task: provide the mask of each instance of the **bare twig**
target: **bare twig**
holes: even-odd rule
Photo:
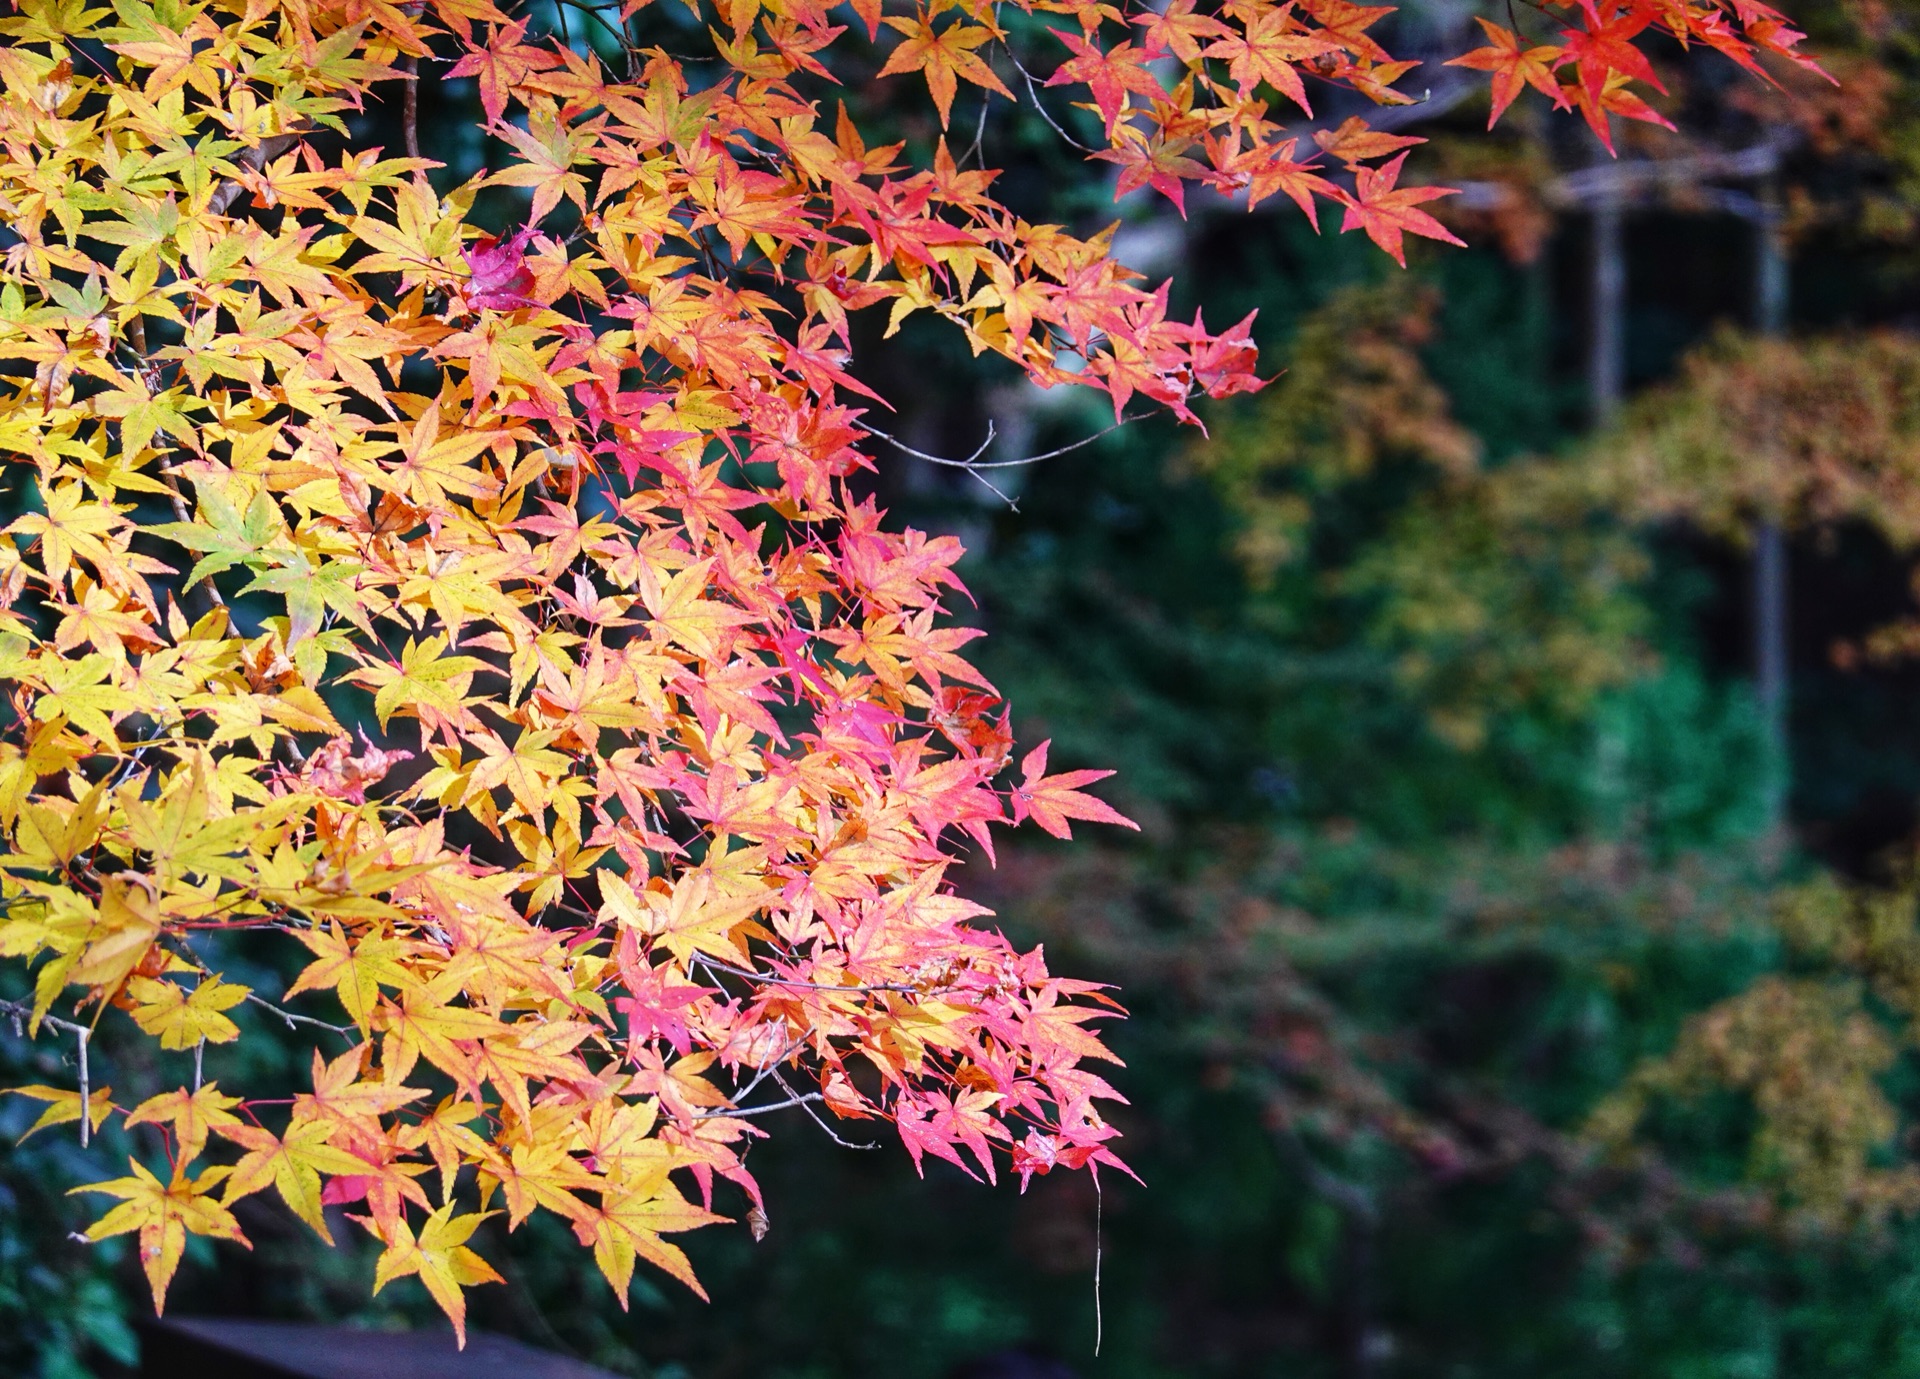
[[[596,8],[579,2],[579,0],[558,0],[558,3],[575,10],[596,22],[600,27],[617,41],[623,50],[631,55],[633,45],[627,34],[616,28],[603,17]]]
[[[966,153],[959,160],[961,167],[973,162],[981,162],[983,167],[983,144],[991,97],[991,92],[983,90],[979,117],[975,137]]]
[[[1103,1192],[1098,1173],[1098,1165],[1090,1165],[1096,1196],[1095,1249],[1093,1277],[1094,1304],[1096,1328],[1093,1351],[1095,1358],[1100,1354],[1103,1338],[1102,1275],[1103,1253]]]
[[[290,1030],[299,1025],[311,1026],[345,1038],[352,1038],[356,1032],[353,1027],[337,1025],[288,1011],[249,991],[246,997],[248,1001],[269,1011],[281,1018]]]
[[[1095,150],[1074,138],[1057,122],[1041,101],[1035,81],[1032,75],[1012,52],[1009,46],[1007,53],[1009,59],[1023,78],[1035,108],[1058,136],[1075,149],[1090,155],[1094,154]]]
[[[989,419],[986,437],[971,455],[963,460],[935,455],[907,444],[890,434],[862,423],[854,423],[868,434],[915,458],[938,466],[963,470],[1013,510],[1018,511],[1017,501],[986,478],[982,471],[1024,467],[1067,454],[1091,444],[1138,419],[1139,415],[1123,416],[1113,424],[1092,435],[1046,452],[1010,460],[984,461],[980,458],[992,444],[996,434],[993,422]]]
[[[934,455],[917,449],[878,429],[857,422],[867,433],[905,453],[936,465],[967,470],[993,470],[1026,466],[1062,456],[1090,445],[1119,429],[1141,419],[1143,414],[1122,416],[1114,423],[1091,435],[1048,451],[1011,460],[983,461],[979,459],[995,438],[994,424],[989,420],[987,436],[969,459],[961,460]]]
[[[77,1029],[78,1063],[80,1110],[79,1144],[84,1149],[90,1145],[91,1128],[89,1045],[92,1032],[83,1026]]]
[[[878,1141],[859,1142],[851,1141],[842,1137],[820,1117],[811,1104],[802,1102],[800,1107],[811,1120],[837,1145],[844,1148],[868,1151],[880,1148]],[[774,1075],[776,1081],[790,1096],[797,1095],[783,1077],[776,1071]]]
[[[735,966],[701,953],[697,959],[700,965],[737,976],[771,985],[854,994],[874,992],[893,992],[919,995],[920,988],[903,984],[836,985],[783,978],[773,974]]]
[[[722,1118],[748,1118],[813,1102],[825,1101],[824,1093],[811,1092],[798,1095],[787,1100],[754,1107],[731,1107],[694,1116],[695,1120]]]
[[[31,1003],[0,1000],[0,1012],[15,1021],[16,1033],[20,1033],[20,1021],[34,1018]],[[88,1033],[87,1027],[50,1015],[43,1015],[37,1022],[67,1033],[78,1035]]]

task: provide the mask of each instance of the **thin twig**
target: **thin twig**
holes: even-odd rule
[[[975,138],[970,147],[960,160],[960,167],[979,160],[984,167],[983,143],[991,96],[991,92],[983,90],[980,113],[977,125]]]
[[[903,984],[835,985],[783,978],[776,975],[735,966],[701,953],[697,959],[700,965],[737,976],[771,985],[854,994],[877,992],[893,992],[909,994],[920,994],[920,988]]]
[[[718,1118],[747,1118],[813,1102],[825,1101],[824,1093],[810,1092],[783,1101],[750,1108],[734,1107],[703,1113],[692,1118],[698,1120]]]
[[[838,1146],[849,1149],[871,1151],[881,1147],[878,1141],[854,1142],[841,1137],[814,1109],[812,1105],[803,1102],[800,1107],[811,1120]],[[796,1095],[791,1087],[781,1075],[776,1072],[775,1079],[783,1089],[791,1095]]]
[[[736,1103],[750,1097],[760,1084],[784,1062],[795,1054],[803,1042],[798,1036],[789,1040],[781,1051],[766,1063],[747,1084],[744,1088],[739,1088],[737,1071],[735,1075],[735,1091],[733,1099]]]
[[[1057,122],[1041,101],[1034,78],[1008,47],[1006,53],[1024,80],[1035,107],[1049,125],[1063,140],[1076,149],[1090,155],[1094,154],[1095,150],[1074,138]]]
[[[84,1149],[89,1146],[91,1127],[89,1045],[92,1031],[80,1026],[77,1031],[78,1058],[79,1068],[78,1072],[80,1107],[79,1144]]]
[[[992,443],[996,434],[993,422],[989,419],[986,438],[967,459],[961,460],[935,455],[906,444],[890,434],[862,423],[853,423],[863,431],[904,453],[934,465],[962,470],[1017,512],[1018,502],[985,477],[982,471],[1021,467],[1062,456],[1091,444],[1132,422],[1140,419],[1140,415],[1122,416],[1113,424],[1094,434],[1053,450],[1012,460],[984,461],[980,458]]]
[[[280,1017],[291,1031],[298,1025],[309,1025],[335,1034],[344,1038],[352,1038],[356,1031],[350,1026],[340,1026],[285,1010],[250,991],[245,998],[250,1002],[258,1005]]]
[[[577,0],[558,0],[559,3],[576,10],[595,21],[620,44],[622,51],[631,55],[633,46],[629,37],[606,20],[595,8],[581,3]]]
[[[878,429],[859,423],[855,423],[869,434],[912,456],[937,465],[968,470],[992,470],[1026,466],[1062,456],[1092,444],[1119,429],[1143,418],[1144,414],[1125,415],[1102,430],[1081,439],[1048,451],[1012,460],[982,461],[976,457],[983,454],[994,438],[993,424],[989,420],[987,437],[968,460],[961,460],[934,455],[917,449]]]
[[[0,1000],[0,1014],[5,1014],[15,1022],[17,1032],[20,1020],[33,1018],[33,1008],[29,1003]],[[50,1026],[58,1030],[76,1035],[88,1033],[87,1027],[49,1015],[39,1016],[35,1023]]]

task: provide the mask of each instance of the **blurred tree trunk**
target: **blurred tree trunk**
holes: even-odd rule
[[[1595,427],[1604,427],[1614,418],[1624,393],[1626,273],[1623,199],[1618,189],[1609,183],[1596,195],[1592,209],[1590,281],[1590,333],[1588,363],[1590,406]]]
[[[1787,604],[1787,553],[1781,513],[1765,516],[1756,530],[1753,575],[1756,683],[1768,747],[1774,765],[1767,804],[1768,835],[1777,839],[1785,827],[1787,797],[1791,776],[1787,714],[1789,686]],[[1789,296],[1789,272],[1777,186],[1769,182],[1753,221],[1755,232],[1755,325],[1760,334],[1780,334],[1786,327]],[[1776,464],[1782,458],[1775,455],[1768,458]]]

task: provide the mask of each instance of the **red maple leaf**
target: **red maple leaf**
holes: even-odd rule
[[[533,231],[524,227],[506,240],[486,235],[462,251],[471,275],[462,293],[470,306],[498,310],[507,310],[535,304],[527,294],[534,286],[533,272],[526,266],[524,249]]]
[[[1630,79],[1640,80],[1665,93],[1647,57],[1631,42],[1653,19],[1650,11],[1634,10],[1621,14],[1615,0],[1611,0],[1603,7],[1596,7],[1593,0],[1581,0],[1588,19],[1586,28],[1562,30],[1566,43],[1560,62],[1571,61],[1576,64],[1581,86],[1594,106],[1599,104],[1610,73],[1618,72]]]
[[[1078,83],[1088,86],[1110,138],[1120,116],[1126,110],[1129,91],[1156,98],[1164,93],[1160,84],[1144,64],[1152,54],[1123,41],[1108,50],[1070,31],[1049,30],[1073,51],[1074,56],[1060,66],[1046,81],[1047,86]]]
[[[1347,201],[1341,231],[1364,228],[1372,240],[1404,267],[1403,234],[1409,233],[1465,247],[1463,242],[1429,214],[1417,208],[1420,203],[1456,193],[1456,189],[1435,187],[1398,188],[1395,184],[1408,154],[1404,152],[1380,168],[1360,167],[1356,173],[1356,191]]]
[[[1490,130],[1515,100],[1524,86],[1531,85],[1554,101],[1556,107],[1564,107],[1564,98],[1552,72],[1554,65],[1563,58],[1565,50],[1555,45],[1523,47],[1518,36],[1512,31],[1483,19],[1477,19],[1492,43],[1449,61],[1446,65],[1463,67],[1492,73],[1492,111],[1488,124]]]

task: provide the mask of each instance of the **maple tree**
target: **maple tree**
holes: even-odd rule
[[[1034,55],[986,0],[936,0],[901,14],[853,0],[854,34],[818,1],[717,6],[700,70],[670,54],[644,0],[579,12],[616,37],[621,76],[591,43],[480,1],[18,1],[0,27],[0,202],[9,225],[0,280],[1,442],[18,511],[0,548],[0,672],[14,716],[0,736],[0,954],[33,970],[23,1019],[79,1040],[79,1086],[19,1089],[48,1105],[40,1124],[156,1126],[166,1160],[83,1190],[119,1200],[87,1235],[135,1234],[158,1309],[191,1233],[246,1244],[231,1205],[268,1187],[325,1239],[334,1204],[382,1245],[374,1286],[415,1275],[464,1335],[464,1289],[498,1277],[469,1242],[488,1218],[562,1217],[623,1299],[639,1260],[700,1287],[671,1235],[715,1222],[714,1179],[736,1183],[765,1227],[746,1151],[767,1111],[890,1120],[907,1149],[986,1175],[1117,1166],[1095,1022],[1117,1009],[1094,983],[1064,979],[987,927],[947,874],[968,842],[991,854],[993,824],[1127,821],[1084,789],[1104,772],[1049,773],[1045,742],[1016,758],[1005,707],[961,652],[977,633],[946,621],[959,541],[886,526],[864,483],[879,402],[851,371],[851,312],[933,313],[1040,384],[1094,386],[1123,414],[1136,393],[1191,421],[1195,402],[1258,389],[1250,319],[1216,334],[1115,260],[1110,236],[1027,222],[992,195],[993,173],[939,140],[922,167],[824,112],[837,70],[921,77],[946,128],[963,81],[991,97],[1085,89],[1119,186],[1328,202],[1397,260],[1407,235],[1452,239],[1422,207],[1445,190],[1399,185],[1412,141],[1347,121],[1302,159],[1271,98],[1311,111],[1309,79],[1396,104],[1407,69],[1368,34],[1391,10],[1326,0],[1121,8],[1096,0],[1017,0],[1020,14],[1062,16],[1053,58]],[[1607,136],[1608,113],[1652,119],[1642,32],[1805,63],[1779,15],[1761,3],[1551,5],[1563,42],[1468,53],[1511,100],[1515,73]],[[431,159],[355,145],[348,116],[432,71],[472,80],[504,165],[441,189]],[[314,1034],[309,1087],[287,1101],[246,1097],[201,1076],[204,1050],[239,1040],[249,1006]],[[111,1009],[173,1057],[139,1100],[90,1085],[85,1050]],[[226,979],[226,944],[273,934],[304,961],[284,993]],[[472,208],[497,188],[526,198],[521,227],[489,234]]]

